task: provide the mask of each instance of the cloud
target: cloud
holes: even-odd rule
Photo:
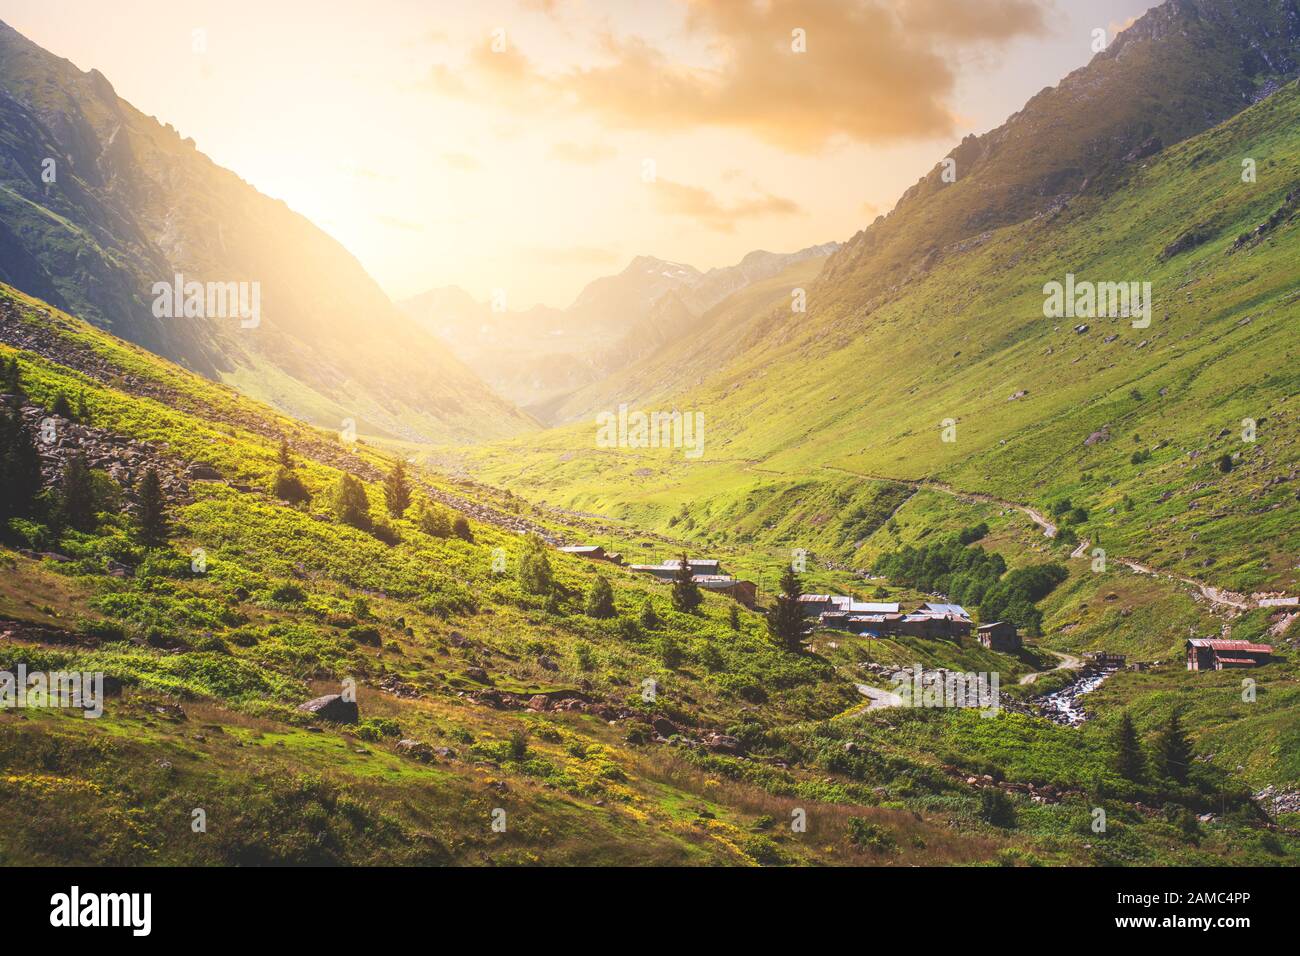
[[[722,232],[734,232],[737,224],[740,220],[777,215],[785,216],[801,214],[802,210],[791,200],[764,192],[756,196],[730,203],[724,202],[705,189],[660,178],[651,186],[657,208],[667,214],[690,218],[707,228]]]
[[[950,56],[954,46],[1000,44],[1017,37],[1043,32],[1043,0],[687,0],[686,35],[711,53],[709,63],[686,62],[668,48],[635,36],[599,35],[600,61],[593,65],[543,72],[514,46],[493,53],[487,44],[475,48],[461,72],[436,67],[429,79],[441,93],[484,99],[514,109],[566,108],[592,115],[613,127],[670,133],[700,127],[735,128],[791,151],[813,153],[837,139],[885,142],[950,135],[957,125],[949,103],[956,83]],[[804,30],[806,51],[794,52],[794,30]]]
[[[551,158],[562,161],[582,165],[592,165],[612,158],[617,155],[617,149],[597,144],[586,145],[568,142],[560,142],[553,145],[550,151]]]

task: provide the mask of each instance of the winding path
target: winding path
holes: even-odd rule
[[[910,487],[916,490],[933,490],[963,500],[989,504],[1022,512],[1041,528],[1046,537],[1055,538],[1059,529],[1039,511],[1029,506],[981,493],[961,491],[943,483],[928,479],[905,479],[852,471],[838,466],[822,465],[827,469],[874,481],[889,482]],[[1192,587],[1216,608],[1225,608],[1238,613],[1260,606],[1258,601],[1241,594],[1224,590],[1193,578],[1152,568],[1132,559],[1112,556],[1107,559],[1126,567],[1135,573],[1164,578]],[[1090,542],[1084,538],[1069,556],[1073,559],[1086,558]]]
[[[1044,648],[1049,653],[1060,659],[1060,663],[1055,667],[1045,671],[1031,673],[1020,677],[1019,685],[1029,685],[1035,683],[1039,676],[1061,670],[1077,670],[1084,666],[1084,661],[1077,656],[1067,653]]]

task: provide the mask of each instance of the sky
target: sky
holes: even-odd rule
[[[284,200],[344,244],[396,301],[439,286],[459,285],[482,301],[500,289],[510,309],[569,305],[585,284],[643,254],[705,268],[732,264],[753,248],[781,252],[851,236],[884,212],[964,136],[997,127],[1032,95],[1090,60],[1096,29],[1111,38],[1158,0],[475,0],[369,0],[364,4],[315,0],[3,0],[0,18],[51,52],[106,74],[122,98],[195,140],[199,149],[267,194]]]

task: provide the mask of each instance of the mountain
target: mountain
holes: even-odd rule
[[[1294,865],[1300,856],[1291,813],[1272,832],[1246,790],[1293,785],[1298,696],[1292,652],[1252,672],[1259,700],[1241,705],[1239,673],[1191,673],[1179,666],[1110,676],[1097,718],[1073,728],[1043,720],[1017,681],[1055,663],[1032,646],[1015,656],[956,641],[819,635],[809,653],[791,653],[772,642],[761,614],[709,593],[694,614],[673,609],[668,587],[630,569],[549,549],[542,587],[518,573],[534,532],[551,542],[594,541],[624,553],[679,554],[682,542],[530,505],[501,490],[409,466],[416,503],[398,518],[388,516],[381,482],[397,461],[376,448],[310,428],[0,283],[0,364],[18,375],[1,408],[0,461],[14,435],[10,406],[36,442],[44,493],[34,500],[4,499],[22,515],[0,525],[0,673],[101,674],[105,693],[80,698],[95,720],[63,707],[32,705],[0,714],[0,863],[32,865],[762,865],[1185,864]],[[875,709],[864,719],[858,682],[878,682],[911,663],[1003,676],[998,714],[953,707]],[[1128,712],[1145,741],[1178,710],[1198,756],[1187,786],[1126,780],[1113,770],[1115,719]],[[139,543],[135,489],[148,468],[158,472],[171,532],[160,546]],[[56,489],[76,454],[89,460],[91,509],[80,530],[67,527]],[[339,516],[331,499],[347,477],[374,523]],[[1081,827],[1103,786],[1114,839]],[[600,576],[610,584],[615,616],[589,614],[586,598]],[[429,503],[464,521],[460,534],[417,519]],[[297,504],[283,498],[281,440],[287,444]],[[801,810],[815,839],[780,824]],[[817,588],[853,587],[852,578],[817,575]],[[204,808],[202,840],[193,838],[194,805]],[[1192,813],[1221,814],[1202,828]],[[725,552],[726,566],[754,555]],[[75,420],[59,412],[71,397]]]
[[[828,265],[827,278],[844,278],[858,285],[863,303],[939,266],[948,256],[960,254],[994,230],[1059,210],[1077,195],[1102,196],[1115,189],[1142,160],[1219,123],[1272,92],[1300,73],[1300,5],[1294,0],[1167,0],[1123,31],[1086,66],[1067,75],[1058,86],[1042,90],[1004,124],[984,136],[967,136],[942,162],[903,195],[892,212],[853,237]]]
[[[647,256],[636,256],[621,273],[592,280],[566,310],[538,306],[521,312],[496,312],[458,287],[436,288],[400,303],[401,308],[420,325],[446,341],[456,355],[503,396],[544,421],[563,421],[553,417],[570,395],[656,353],[662,346],[692,330],[699,318],[727,298],[790,267],[811,260],[819,264],[839,246],[831,242],[784,254],[754,250],[737,264],[701,272],[692,266]]]
[[[1176,653],[1181,635],[1155,618],[1109,616],[1097,589],[1130,587],[1128,565],[1155,570],[1200,596],[1232,591],[1243,598],[1215,605],[1229,618],[1265,593],[1300,591],[1296,479],[1300,479],[1295,270],[1300,257],[1300,93],[1294,80],[1300,33],[1295,4],[1255,0],[1230,5],[1173,1],[1149,13],[1087,67],[1036,97],[1004,126],[957,149],[959,180],[928,179],[834,255],[809,288],[806,315],[773,314],[746,339],[676,373],[671,361],[626,390],[646,409],[698,411],[707,421],[704,457],[689,461],[678,451],[593,448],[590,423],[467,454],[475,469],[528,496],[665,530],[688,519],[699,541],[814,549],[823,560],[861,569],[913,537],[988,520],[1032,527],[1023,507],[1043,515],[1064,504],[1069,534],[1033,545],[1088,569],[1088,541],[1111,556],[1109,575],[1081,578],[1073,602],[1057,608],[1060,648],[1074,650],[1129,638],[1151,654]],[[1050,283],[1150,283],[1153,301],[1148,328],[1116,312],[1089,318],[1048,317]]]
[[[348,418],[364,433],[421,441],[481,440],[534,427],[530,419],[493,394],[438,341],[401,314],[344,247],[282,203],[262,194],[200,153],[193,142],[122,100],[102,73],[81,71],[0,24],[0,279],[209,377],[231,383],[300,417],[336,429]],[[201,317],[160,302],[156,284],[172,285],[179,273],[187,283],[243,283],[245,318],[231,305],[201,294]]]

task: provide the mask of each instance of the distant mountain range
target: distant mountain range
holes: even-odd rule
[[[0,23],[0,279],[211,378],[229,383],[300,418],[334,429],[351,418],[360,432],[420,441],[479,441],[535,427],[531,420],[491,392],[437,340],[401,314],[348,251],[306,219],[215,164],[173,129],[141,113],[116,95],[110,81],[96,69],[85,73]],[[255,328],[227,309],[173,317],[155,315],[155,283],[173,284],[177,275],[198,283],[257,283],[259,314]]]
[[[728,298],[801,262],[822,262],[840,246],[830,242],[787,254],[752,251],[735,265],[701,271],[689,265],[646,256],[635,257],[622,272],[590,281],[568,308],[562,310],[540,306],[517,312],[496,312],[457,286],[435,289],[399,303],[404,311],[425,328],[445,340],[459,358],[506,398],[545,420],[551,420],[567,396],[655,353],[697,325],[700,317]]]
[[[700,322],[670,347],[576,393],[556,421],[581,421],[579,411],[633,401],[641,407],[704,414],[707,434],[703,458],[593,448],[589,422],[466,453],[474,472],[552,504],[613,514],[638,526],[680,531],[686,512],[709,542],[809,547],[862,567],[899,540],[877,526],[897,505],[892,489],[938,488],[1046,509],[1065,502],[1089,517],[1070,530],[1138,563],[1240,592],[1297,586],[1297,512],[1300,291],[1300,5],[1294,0],[1171,0],[1142,17],[1088,65],[1037,95],[1000,127],[953,149],[956,177],[946,181],[942,163],[807,279],[807,312],[793,317],[779,287],[764,302],[730,302],[728,323]],[[1050,316],[1045,290],[1072,275],[1087,283],[1139,283],[1152,289],[1150,319],[1103,307],[1076,319]],[[911,515],[913,540],[944,527],[951,514],[940,505]]]

